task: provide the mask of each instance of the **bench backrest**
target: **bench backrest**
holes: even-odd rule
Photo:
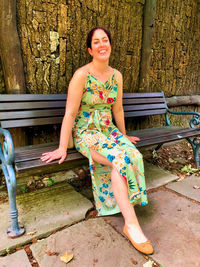
[[[165,100],[165,97],[163,92],[160,92],[156,93],[124,93],[123,96],[123,104],[125,117],[138,117],[152,115],[165,114],[167,111],[166,107],[167,108]]]
[[[0,95],[0,120],[2,128],[11,128],[32,126],[52,124],[61,124],[65,110],[66,98],[66,94],[37,95],[27,94],[12,94],[8,95]],[[162,92],[158,93],[125,93],[123,96],[123,102],[125,117],[135,117],[151,115],[162,114],[166,113],[166,106],[164,96]]]
[[[0,95],[0,120],[2,128],[11,128],[32,126],[52,124],[61,124],[65,110],[66,98],[66,94],[39,95],[19,94],[21,95],[15,94],[8,95]]]

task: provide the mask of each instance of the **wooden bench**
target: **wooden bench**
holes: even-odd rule
[[[4,142],[0,150],[0,162],[6,181],[8,191],[10,206],[10,213],[12,224],[7,230],[8,237],[13,238],[22,235],[25,231],[24,226],[19,226],[18,219],[18,213],[16,205],[16,172],[33,171],[35,172],[44,170],[52,171],[52,167],[58,166],[57,161],[49,163],[43,163],[40,159],[42,153],[53,150],[58,147],[58,143],[53,143],[27,146],[14,149],[11,135],[8,129],[26,127],[32,127],[42,125],[50,125],[61,124],[65,109],[66,95],[62,94],[58,95],[34,95],[29,94],[25,95],[0,95],[0,120],[1,124],[0,133],[4,138]],[[125,93],[123,97],[123,102],[125,118],[137,118],[144,119],[144,117],[154,115],[165,115],[165,126],[154,128],[138,130],[127,134],[137,136],[141,139],[136,145],[138,148],[153,145],[157,145],[157,150],[164,143],[182,139],[187,139],[193,148],[196,165],[199,166],[199,157],[198,153],[200,145],[197,140],[200,134],[199,121],[200,113],[194,112],[175,112],[167,108],[164,94],[162,92],[158,93]],[[192,117],[189,123],[190,127],[186,128],[177,127],[170,125],[168,113],[182,115],[191,115]],[[68,156],[61,167],[65,164],[72,168],[76,164],[83,164],[83,160],[88,160],[73,148],[68,151]]]

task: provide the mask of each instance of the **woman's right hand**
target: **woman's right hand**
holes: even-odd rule
[[[59,148],[53,151],[49,152],[47,152],[42,154],[41,160],[46,162],[47,163],[48,163],[54,160],[59,159],[60,159],[58,163],[60,164],[63,163],[67,155],[67,151],[65,149]]]

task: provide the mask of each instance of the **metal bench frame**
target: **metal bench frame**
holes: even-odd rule
[[[66,95],[62,94],[56,95],[37,95],[27,94],[25,95],[0,95],[0,120],[1,124],[0,133],[4,138],[3,144],[0,147],[0,166],[3,171],[6,181],[9,198],[10,208],[10,216],[13,224],[7,230],[8,237],[13,238],[20,236],[25,232],[24,226],[18,224],[18,212],[16,204],[16,177],[15,172],[23,172],[31,169],[35,170],[54,165],[59,161],[55,161],[48,164],[41,161],[40,157],[43,151],[50,151],[58,146],[56,143],[43,145],[30,146],[14,149],[12,138],[8,129],[52,124],[61,124],[65,109]],[[200,133],[199,121],[200,113],[194,112],[176,112],[169,109],[166,104],[165,97],[163,92],[157,93],[125,93],[123,96],[123,102],[125,118],[141,117],[141,119],[147,116],[165,114],[165,126],[156,128],[139,130],[128,134],[140,137],[141,140],[137,143],[136,147],[142,147],[152,145],[157,145],[157,150],[161,147],[163,143],[169,142],[185,138],[192,145],[195,161],[198,168],[199,166],[199,150],[200,144],[198,140]],[[189,122],[189,128],[185,128],[175,127],[170,124],[169,114],[180,115],[190,115],[193,117]],[[68,156],[65,162],[71,163],[75,161],[81,162],[86,159],[75,149],[69,150]]]

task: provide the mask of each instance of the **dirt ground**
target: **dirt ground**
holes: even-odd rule
[[[169,171],[174,174],[178,175],[180,179],[182,179],[187,176],[192,175],[199,176],[200,178],[200,168],[197,169],[195,163],[192,149],[190,144],[186,141],[184,141],[168,146],[164,146],[157,151],[153,150],[147,150],[143,152],[143,156],[145,160],[153,164]]]

